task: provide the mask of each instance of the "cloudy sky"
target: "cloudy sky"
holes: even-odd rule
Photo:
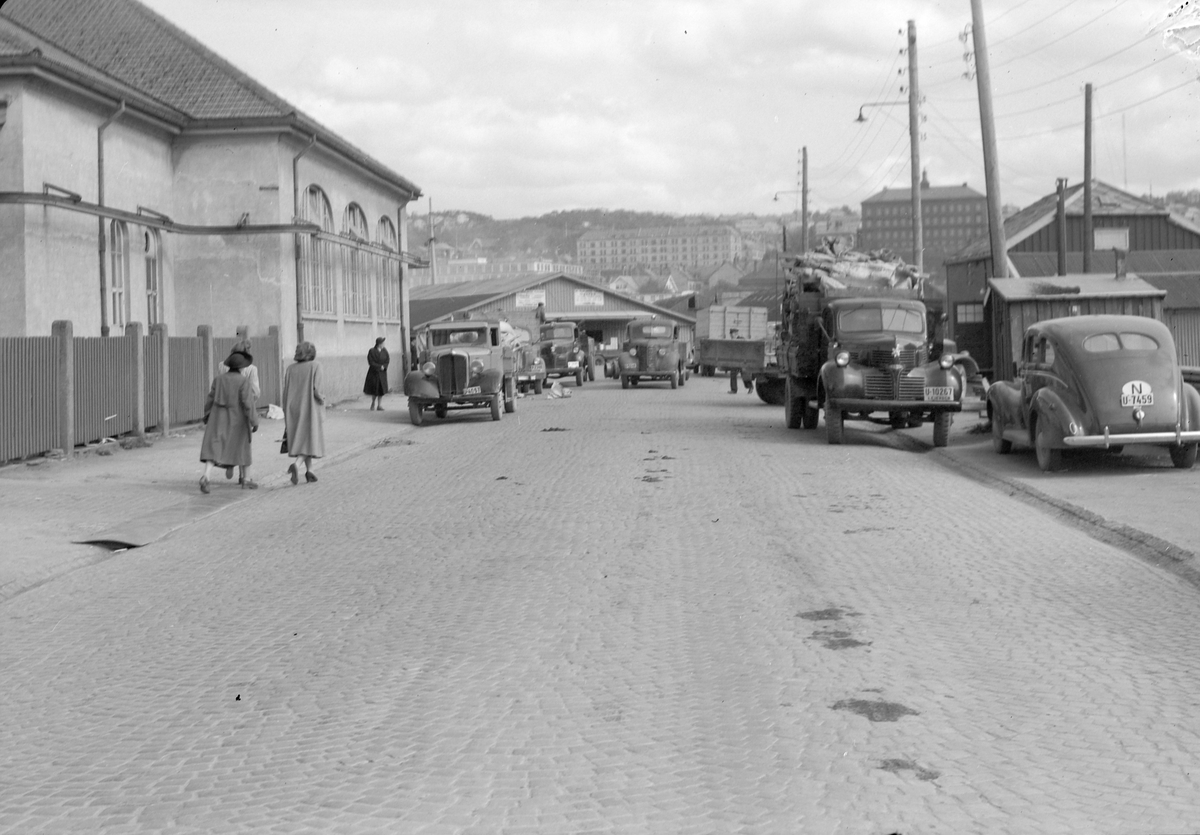
[[[472,210],[503,219],[593,207],[679,213],[787,213],[798,206],[800,147],[808,147],[810,207],[856,206],[882,187],[907,187],[910,181],[907,105],[866,107],[866,122],[855,121],[862,103],[903,101],[907,84],[906,21],[916,22],[922,119],[921,162],[934,185],[984,185],[976,82],[965,77],[971,42],[959,39],[972,21],[968,0],[338,0],[142,0],[311,116],[421,186],[436,210]],[[1200,187],[1200,4],[1193,0],[984,0],[1004,203],[1022,205],[1054,190],[1056,177],[1082,180],[1084,83],[1094,84],[1094,176],[1138,194]]]

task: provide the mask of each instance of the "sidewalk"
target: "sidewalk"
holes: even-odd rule
[[[201,424],[173,429],[169,437],[147,435],[146,446],[134,446],[134,439],[122,439],[130,449],[113,442],[77,451],[73,461],[45,459],[0,467],[0,499],[6,543],[0,558],[0,602],[72,570],[104,560],[116,551],[154,541],[182,526],[255,496],[257,491],[239,490],[236,479],[227,482],[222,471],[216,471],[210,495],[199,492]],[[325,424],[326,456],[315,463],[318,473],[385,440],[412,431],[402,394],[385,398],[385,411],[369,411],[369,396],[345,401],[327,410]],[[284,421],[262,419],[254,440],[254,460],[251,474],[263,490],[288,484],[286,469],[292,459],[279,453]],[[105,542],[104,548],[84,541]]]

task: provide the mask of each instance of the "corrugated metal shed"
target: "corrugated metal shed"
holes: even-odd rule
[[[1166,292],[1133,275],[1122,278],[1092,274],[1073,274],[1034,279],[989,279],[985,306],[992,329],[994,366],[993,374],[996,379],[1013,379],[1013,364],[1018,358],[1024,332],[1031,325],[1039,321],[1076,315],[1107,314],[1139,315],[1162,320],[1163,300]]]

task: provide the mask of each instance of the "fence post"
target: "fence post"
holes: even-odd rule
[[[72,458],[75,444],[74,431],[74,374],[73,351],[73,323],[69,320],[57,320],[52,323],[52,334],[56,342],[57,365],[56,372],[56,392],[58,423],[55,436],[58,447],[62,449],[67,461]]]
[[[159,380],[159,393],[161,405],[160,427],[162,436],[165,440],[169,435],[170,425],[170,385],[169,340],[168,327],[164,322],[150,326],[151,335],[158,338],[158,349],[161,372]]]
[[[212,329],[210,325],[199,325],[197,329],[197,335],[201,341],[201,369],[203,390],[207,393],[215,375],[215,368],[213,358],[213,342]]]
[[[238,341],[243,341],[248,339],[249,329],[248,325],[237,325],[235,332]]]
[[[282,404],[282,383],[285,364],[283,350],[283,345],[279,327],[277,326],[269,326],[268,331],[268,338],[272,343],[276,350],[276,383],[275,390],[268,402]]]
[[[133,394],[132,433],[140,437],[145,435],[145,363],[143,337],[143,326],[141,322],[129,322],[125,328],[125,338],[132,341],[134,352],[134,357],[130,371],[132,376]]]

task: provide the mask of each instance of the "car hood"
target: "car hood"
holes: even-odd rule
[[[1173,428],[1179,419],[1180,409],[1180,378],[1175,364],[1156,356],[1144,357],[1113,357],[1080,364],[1076,370],[1081,390],[1086,393],[1085,399],[1095,423],[1092,429],[1101,432],[1106,425],[1112,431],[1138,430],[1133,414],[1136,408],[1141,408],[1145,415],[1140,428],[1148,430],[1155,428]],[[1151,394],[1154,402],[1147,404],[1122,403],[1122,394]]]

